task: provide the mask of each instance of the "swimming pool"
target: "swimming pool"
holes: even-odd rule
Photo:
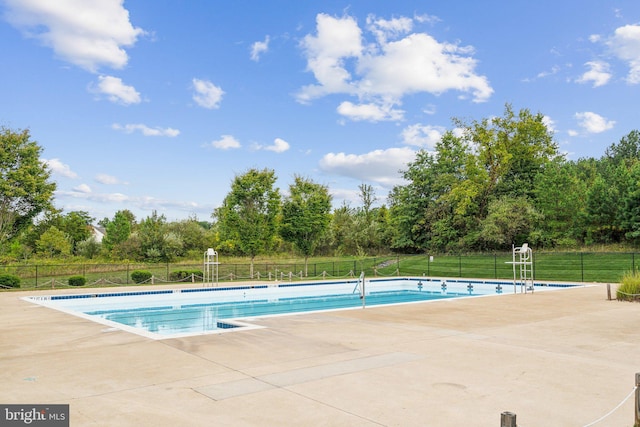
[[[156,339],[177,337],[260,327],[249,322],[260,317],[320,311],[350,309],[384,305],[413,303],[456,298],[485,296],[522,291],[521,287],[505,281],[483,281],[418,278],[350,280],[338,282],[276,283],[247,286],[197,288],[39,296],[25,297],[28,301],[59,310],[113,327]],[[545,290],[570,286],[562,284],[536,284],[535,289]]]

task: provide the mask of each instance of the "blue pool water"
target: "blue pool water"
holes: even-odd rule
[[[282,314],[341,309],[362,307],[362,300],[359,294],[350,294],[298,297],[226,302],[214,302],[198,304],[190,304],[177,306],[89,311],[85,314],[101,317],[105,319],[130,326],[141,327],[151,332],[163,334],[200,329],[209,330],[232,325],[218,321],[226,319],[238,319],[259,317]],[[404,303],[457,297],[451,293],[447,294],[404,290],[392,291],[373,292],[366,295],[365,304],[371,306]]]
[[[258,317],[317,311],[349,309],[383,305],[423,302],[427,301],[515,292],[520,290],[508,282],[446,281],[413,278],[415,279],[394,279],[366,280],[363,299],[360,284],[356,281],[269,285],[183,289],[155,291],[121,292],[94,294],[58,295],[46,297],[28,297],[30,301],[106,324],[154,338],[163,338],[224,331],[252,326],[248,321]]]

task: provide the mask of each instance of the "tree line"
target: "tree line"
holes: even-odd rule
[[[234,177],[229,192],[207,222],[194,217],[170,223],[155,211],[144,219],[138,219],[127,209],[120,210],[111,218],[102,218],[97,224],[104,229],[104,239],[99,243],[94,239],[91,227],[96,221],[87,212],[76,211],[65,213],[55,208],[53,197],[56,186],[50,179],[50,170],[38,160],[41,149],[26,130],[18,131],[2,128],[0,134],[0,260],[8,262],[40,257],[74,257],[145,261],[173,261],[183,258],[198,259],[206,247],[214,247],[222,254],[246,256],[252,259],[261,254],[295,253],[305,258],[315,255],[371,255],[393,251],[404,253],[433,253],[506,250],[525,241],[537,248],[574,248],[598,244],[637,245],[640,237],[640,133],[635,129],[608,147],[600,158],[569,160],[561,153],[542,115],[525,109],[516,112],[508,103],[502,116],[470,121],[453,118],[453,128],[444,134],[433,150],[421,149],[403,172],[404,183],[393,188],[381,204],[372,186],[364,183],[359,186],[360,205],[355,208],[346,203],[334,209],[328,187],[297,174],[284,197],[275,186],[276,172],[270,169],[251,169]]]

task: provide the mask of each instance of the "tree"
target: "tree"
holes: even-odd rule
[[[231,189],[223,201],[222,205],[214,211],[214,217],[218,222],[219,229],[222,239],[245,255],[251,258],[250,273],[252,278],[255,256],[271,248],[277,233],[277,219],[280,209],[280,197],[279,190],[274,187],[276,179],[274,171],[266,168],[262,170],[252,169],[241,175],[237,175],[232,182]]]
[[[626,162],[628,167],[630,163],[640,160],[640,133],[638,130],[634,130],[625,136],[616,144],[615,143],[606,149],[605,154],[605,158],[616,165]]]
[[[377,199],[374,188],[371,185],[362,183],[358,186],[360,199],[363,205],[362,209],[368,221],[371,219],[370,213],[371,214],[373,204],[377,201]]]
[[[284,201],[282,205],[282,217],[279,232],[284,240],[293,244],[304,256],[305,264],[305,276],[308,275],[307,264],[309,256],[313,255],[318,243],[327,230],[330,222],[331,198],[327,187],[313,182],[300,176],[294,176],[294,182],[289,188],[290,194]]]
[[[386,250],[390,241],[387,235],[388,225],[388,212],[385,206],[379,208],[373,206],[377,199],[374,188],[370,185],[366,184],[362,184],[358,187],[360,191],[359,196],[363,206],[343,212],[350,217],[348,221],[342,222],[347,226],[343,231],[346,243],[345,248],[348,248],[348,253],[362,256],[380,251],[384,245]]]
[[[112,251],[117,246],[123,243],[130,237],[135,221],[135,216],[128,210],[120,210],[115,213],[113,220],[104,219],[101,222],[105,228],[105,235],[103,239],[103,244],[107,250]]]
[[[338,256],[345,253],[350,253],[355,250],[350,239],[350,231],[353,227],[354,221],[354,215],[353,210],[345,201],[343,204],[332,212],[331,216],[331,220],[329,228],[330,242],[334,249],[334,255]]]
[[[51,226],[48,230],[43,233],[36,243],[36,246],[39,253],[42,253],[50,257],[59,256],[66,256],[71,254],[72,245],[69,237],[55,226]]]
[[[520,196],[516,198],[512,198],[508,196],[502,196],[501,198],[493,200],[489,206],[489,213],[486,218],[482,221],[479,236],[489,249],[506,249],[514,245],[518,246],[522,243],[526,242],[529,233],[533,228],[539,218],[539,214],[535,210],[526,197]]]
[[[408,169],[403,172],[403,177],[408,183],[404,185],[394,187],[388,196],[390,207],[389,211],[391,227],[394,231],[392,239],[392,248],[401,251],[413,252],[422,250],[427,246],[430,239],[430,225],[425,219],[425,214],[434,203],[433,195],[436,178],[434,173],[435,155],[425,150],[420,150],[416,155],[415,161],[408,163]]]
[[[72,211],[62,217],[60,223],[60,230],[67,234],[69,236],[72,246],[72,253],[77,255],[77,244],[90,238],[92,234],[91,231],[91,224],[95,218],[90,217],[89,213],[84,211]]]
[[[182,250],[187,253],[202,255],[203,251],[210,247],[216,247],[207,240],[207,230],[203,227],[203,223],[192,217],[182,221],[169,224],[169,229],[179,237],[183,243]]]
[[[476,214],[477,210],[476,201],[485,180],[482,174],[483,170],[477,166],[466,141],[451,132],[446,132],[436,145],[434,153],[422,149],[417,153],[415,161],[410,163],[403,175],[408,184],[394,188],[390,194],[389,222],[393,226],[392,247],[401,250],[417,251],[429,249],[434,250],[445,250],[456,244],[468,227],[464,219]]]
[[[558,147],[553,138],[553,134],[547,129],[543,114],[533,114],[527,109],[521,109],[516,116],[511,105],[506,104],[503,116],[477,121],[467,124],[457,118],[453,121],[463,129],[463,134],[469,145],[476,147],[476,155],[479,166],[485,170],[485,182],[478,198],[479,214],[484,218],[488,204],[493,199],[505,195],[512,197],[525,196],[531,197],[535,184],[535,176],[542,171],[544,165],[558,156]]]
[[[553,161],[548,163],[536,177],[535,182],[533,205],[544,219],[538,227],[539,245],[547,244],[551,246],[555,246],[564,242],[575,243],[577,239],[582,239],[584,232],[584,214],[586,205],[587,183],[578,177],[578,168],[575,163],[566,161],[559,157]]]
[[[55,183],[49,182],[50,172],[45,164],[40,161],[40,156],[42,149],[37,142],[32,141],[28,130],[15,132],[1,126],[0,131],[0,245],[4,243],[32,224],[33,219],[42,212],[53,209],[52,202],[53,194],[56,188]]]
[[[629,171],[629,177],[628,184],[622,198],[625,206],[623,218],[622,218],[626,233],[626,237],[630,240],[637,242],[640,240],[640,162],[635,162]]]
[[[97,242],[94,236],[82,241],[76,243],[76,254],[85,258],[92,259],[99,254],[102,246],[101,242]]]
[[[182,240],[174,233],[169,232],[165,215],[160,215],[154,210],[151,215],[140,222],[136,235],[139,240],[142,253],[146,259],[154,262],[161,261],[170,261],[178,255],[182,247]]]
[[[487,246],[484,237],[489,223],[482,224],[489,213],[489,205],[504,196],[510,199],[526,198],[529,204],[533,200],[536,177],[543,172],[546,164],[558,157],[558,149],[552,134],[547,128],[542,114],[533,114],[524,108],[517,113],[507,103],[503,116],[466,123],[459,119],[454,119],[454,123],[462,132],[447,131],[436,145],[435,152],[422,150],[417,153],[415,161],[410,163],[403,175],[408,184],[394,188],[390,194],[390,222],[394,228],[392,248],[401,250],[420,251],[425,250],[448,251]]]

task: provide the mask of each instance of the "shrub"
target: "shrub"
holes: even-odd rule
[[[21,279],[17,276],[9,274],[0,274],[0,288],[6,289],[11,288],[19,288]]]
[[[634,271],[625,273],[625,274],[622,278],[621,283],[616,292],[616,296],[618,300],[625,300],[629,301],[640,300],[640,273],[636,270]]]
[[[84,286],[86,283],[86,278],[82,276],[70,276],[68,280],[68,284],[71,286]]]
[[[149,281],[152,277],[152,273],[148,271],[140,270],[136,270],[131,273],[131,279],[137,284],[143,283]]]
[[[185,281],[185,279],[190,279],[192,274],[197,277],[202,277],[203,275],[202,271],[198,270],[178,270],[170,273],[169,278],[170,281]]]

